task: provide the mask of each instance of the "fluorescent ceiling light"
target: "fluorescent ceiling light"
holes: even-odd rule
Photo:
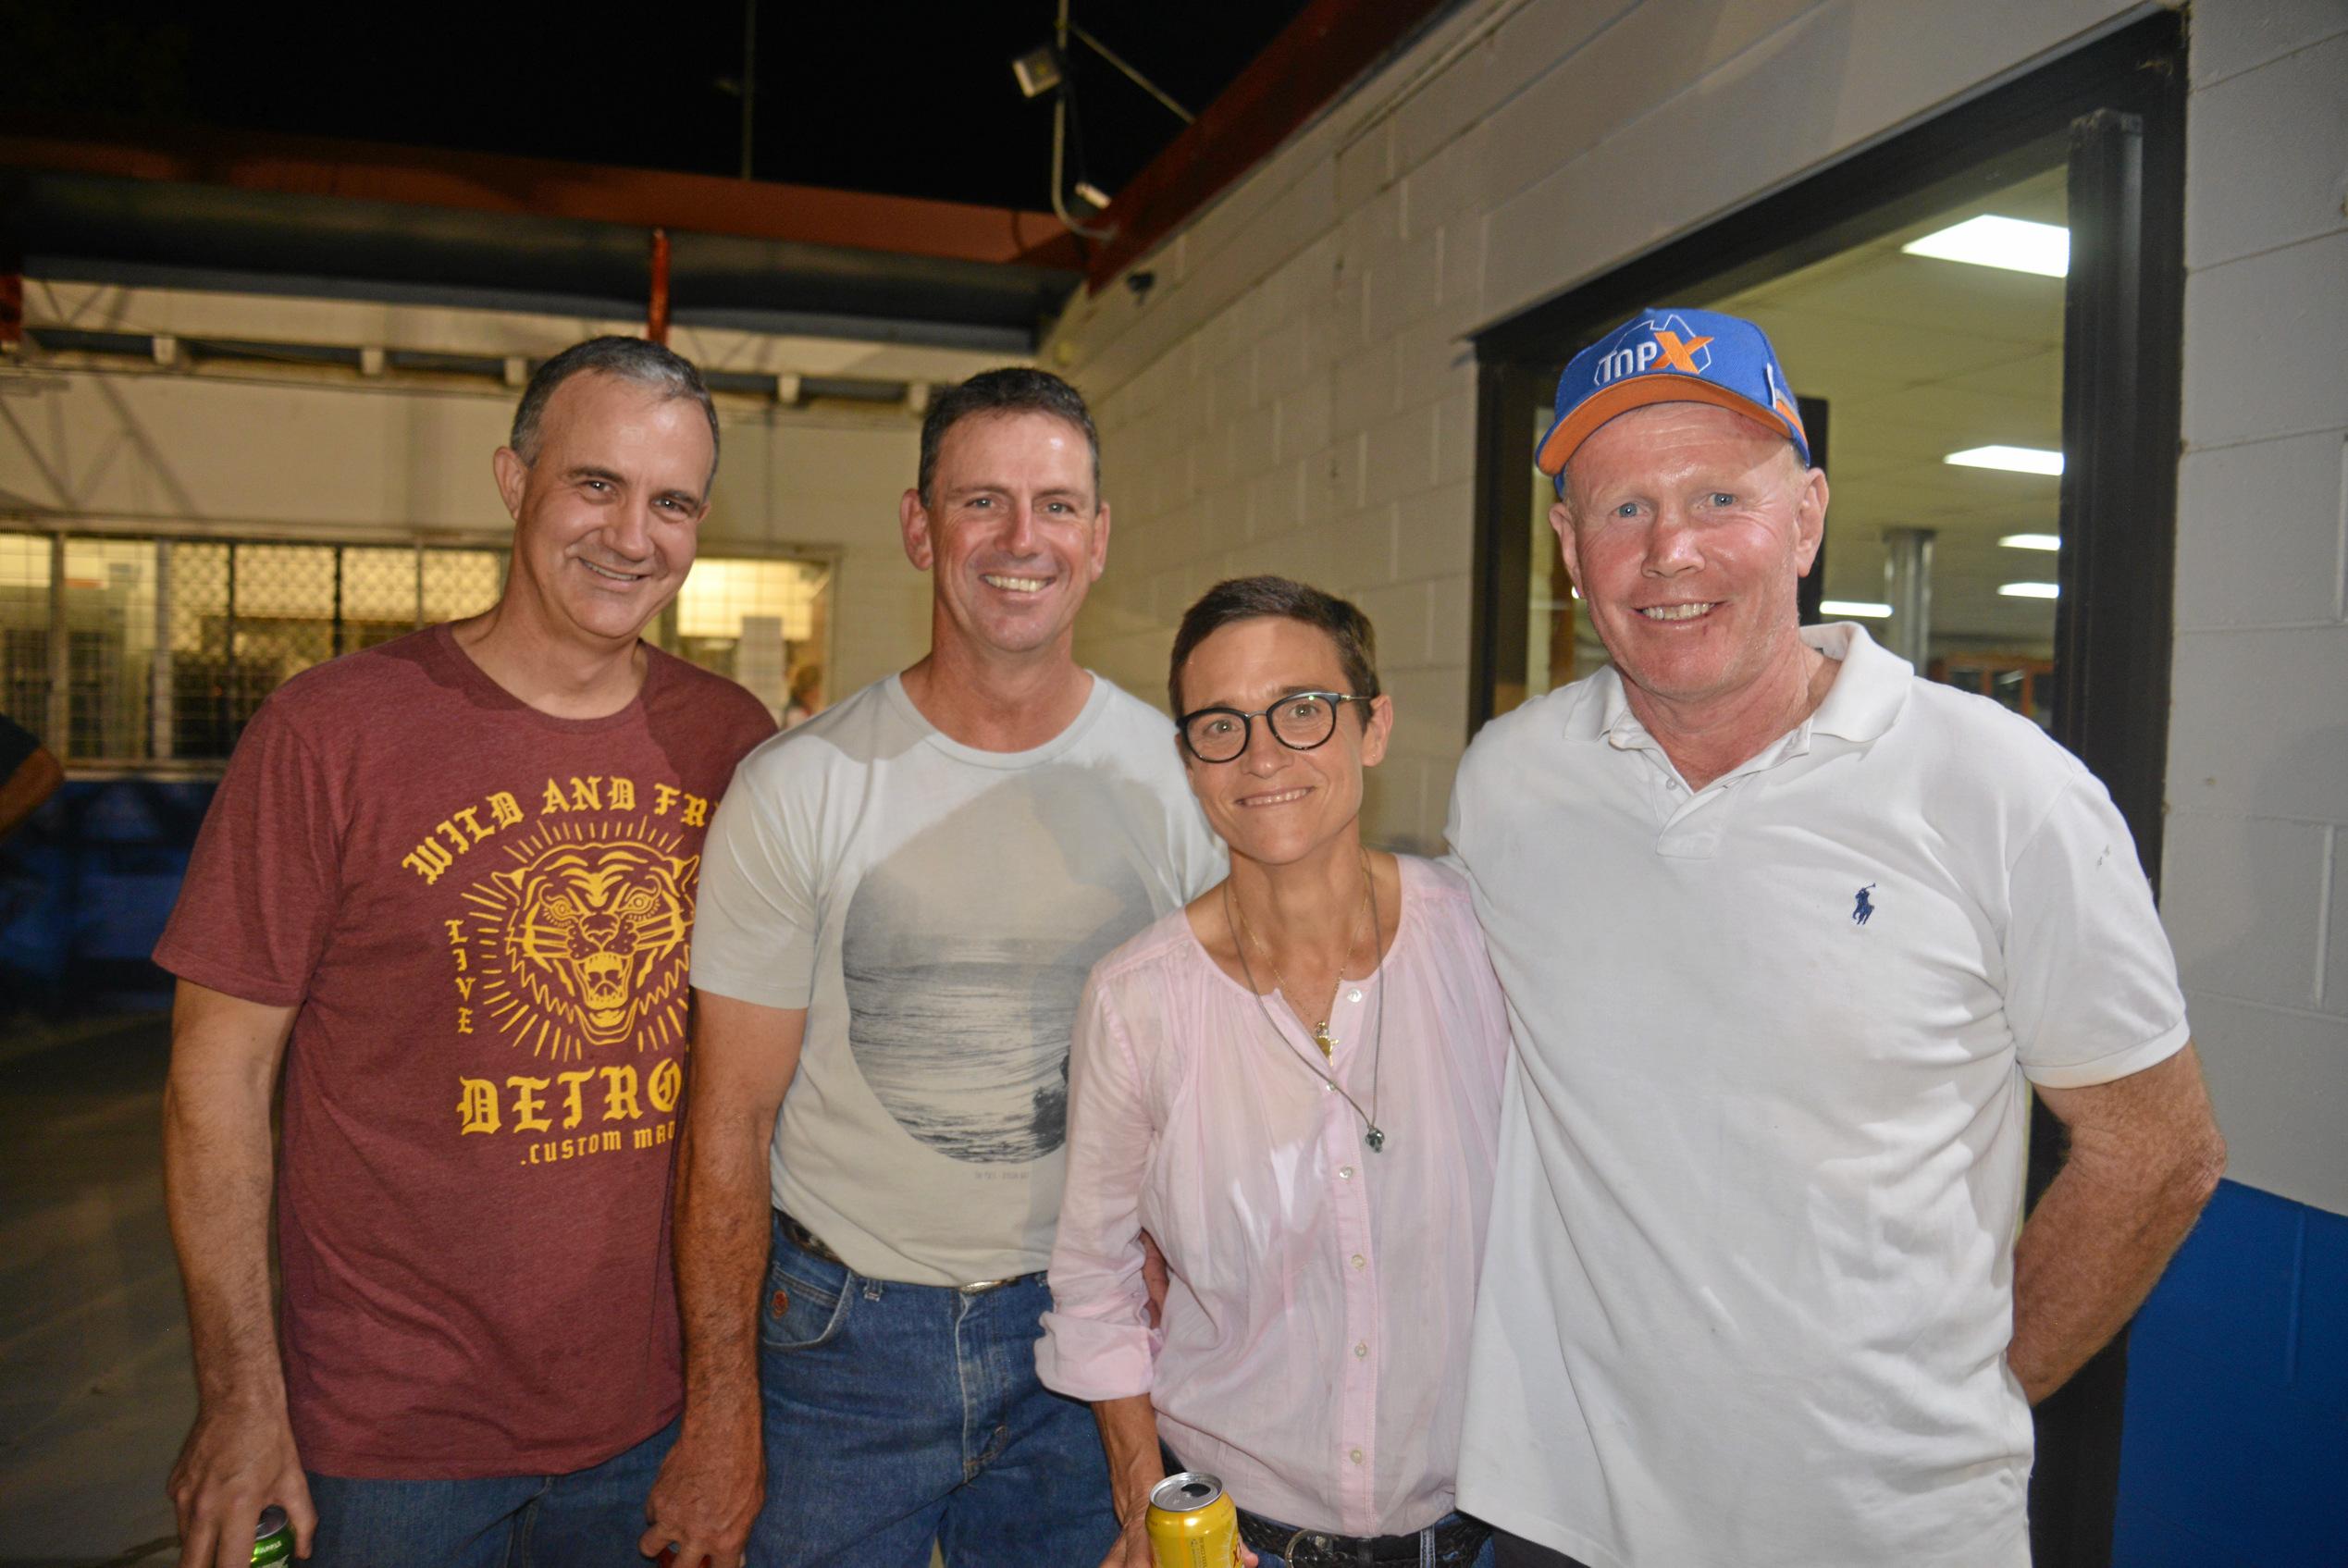
[[[2038,599],[2056,599],[2059,595],[2058,586],[2052,583],[2024,581],[2004,584],[1998,589],[1998,593],[2005,597]]]
[[[1986,215],[1973,217],[1906,244],[1902,253],[2052,277],[2067,275],[2070,236],[2065,227]]]
[[[1946,464],[2048,475],[2059,475],[2064,470],[2064,455],[2061,451],[2001,445],[1990,445],[1949,453],[1944,460]]]
[[[1819,611],[1823,615],[1855,619],[1883,619],[1891,616],[1893,610],[1891,604],[1879,602],[1833,599],[1822,599]]]
[[[2007,548],[2048,551],[2058,551],[2060,547],[2060,536],[2053,534],[2020,533],[2002,537],[1998,541],[2000,545]]]

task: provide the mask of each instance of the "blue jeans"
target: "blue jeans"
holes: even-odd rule
[[[308,1484],[319,1517],[310,1568],[648,1568],[636,1545],[648,1525],[643,1506],[676,1430],[674,1424],[600,1464],[564,1475],[450,1480],[352,1479],[309,1474]]]
[[[867,1279],[791,1243],[777,1223],[760,1319],[767,1499],[748,1542],[752,1568],[927,1568],[933,1538],[953,1568],[1094,1568],[1118,1537],[1104,1453],[1089,1406],[1045,1390],[1034,1375],[1033,1348],[1050,1295],[1040,1275],[983,1292]]]

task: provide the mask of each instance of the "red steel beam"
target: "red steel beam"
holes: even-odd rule
[[[1116,232],[1094,252],[1087,267],[1090,289],[1095,292],[1236,179],[1450,0],[1314,0],[1224,92],[1117,196],[1106,212]]]
[[[649,292],[646,337],[652,343],[665,345],[668,341],[670,324],[671,247],[666,229],[655,228],[651,239]]]
[[[326,139],[173,129],[167,144],[134,132],[62,136],[0,133],[0,167],[228,187],[275,193],[346,198],[583,220],[981,262],[1081,269],[1084,261],[1076,239],[1050,214],[933,200],[706,176]]]

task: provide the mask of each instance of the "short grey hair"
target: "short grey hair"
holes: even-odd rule
[[[606,334],[579,342],[543,362],[530,377],[515,412],[508,444],[527,464],[536,462],[541,442],[541,425],[547,405],[559,387],[576,375],[592,372],[616,377],[668,399],[691,400],[698,404],[707,420],[712,445],[711,478],[715,475],[720,437],[718,419],[711,395],[696,365],[662,345],[636,338]]]

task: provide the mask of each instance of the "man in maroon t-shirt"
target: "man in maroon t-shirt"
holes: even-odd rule
[[[667,1193],[684,1074],[689,942],[701,839],[737,759],[774,728],[756,698],[638,640],[686,576],[717,464],[716,417],[698,372],[663,347],[600,337],[549,360],[531,380],[493,470],[515,527],[507,587],[493,610],[321,665],[281,686],[245,730],[212,807],[155,960],[179,977],[165,1132],[167,1204],[188,1297],[200,1405],[171,1483],[186,1564],[244,1564],[264,1506],[282,1504],[315,1563],[635,1565],[644,1502],[682,1400]],[[283,1069],[282,1158],[273,1162],[283,1303],[273,1322],[267,1233],[273,1185],[271,1102]]]

